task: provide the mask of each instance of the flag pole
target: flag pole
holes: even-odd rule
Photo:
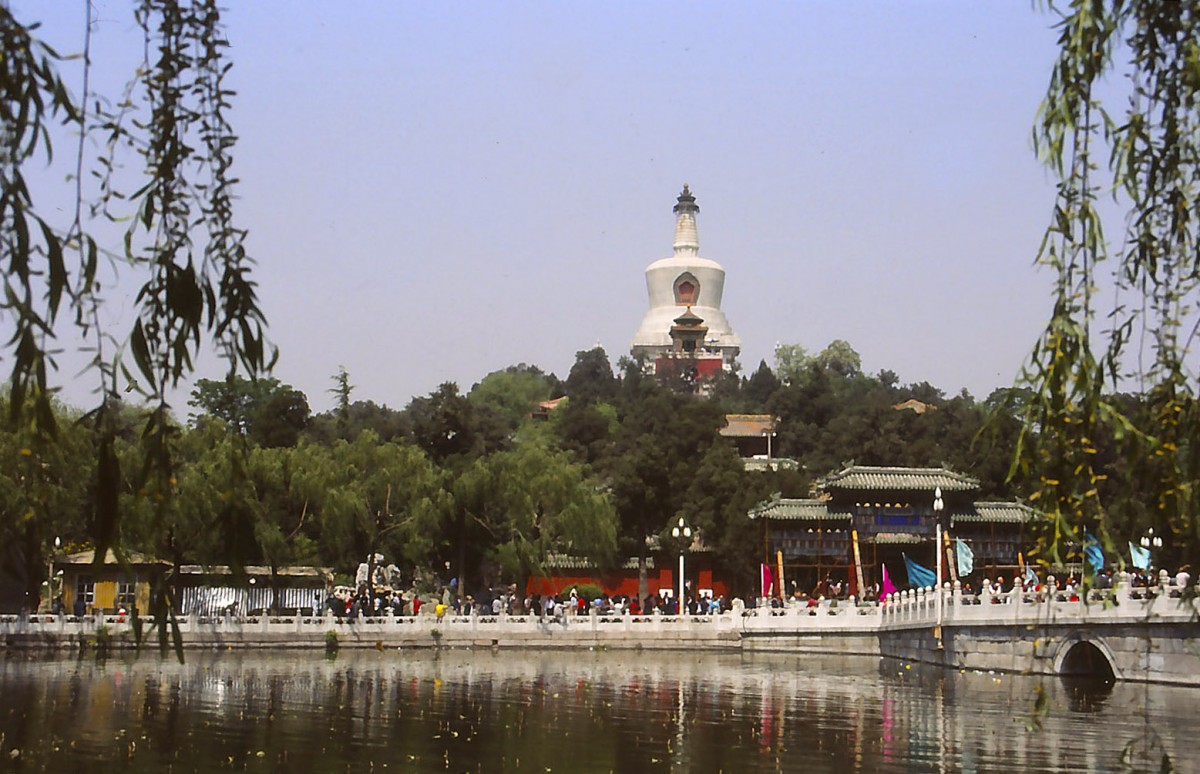
[[[942,542],[942,528],[940,522],[936,525],[937,544],[939,548],[936,552],[937,565],[936,572],[936,600],[937,622],[939,636],[943,618],[942,601],[942,573],[943,557],[940,548]]]
[[[935,488],[933,508],[933,512],[936,523],[936,537],[935,548],[936,566],[936,622],[935,636],[939,650],[942,646],[942,640],[941,635],[943,619],[942,581],[943,547],[942,516],[945,507],[940,486]]]
[[[783,561],[782,551],[780,549],[777,553],[778,583],[779,595],[782,602],[786,603],[787,599],[786,594],[786,587],[784,582]]]
[[[861,599],[865,593],[864,584],[864,576],[861,562],[861,558],[858,534],[856,529],[851,529],[852,544],[857,583],[856,590],[857,597]]]
[[[950,535],[948,529],[945,535],[945,549],[949,570],[950,579],[952,583],[957,583],[959,579],[958,577],[956,557],[954,550],[954,542]]]

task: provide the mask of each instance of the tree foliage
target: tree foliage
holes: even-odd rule
[[[1054,275],[1053,304],[1046,330],[1034,348],[1022,381],[1030,390],[1021,411],[1023,426],[1014,467],[1037,481],[1036,502],[1048,518],[1044,554],[1052,564],[1078,558],[1084,529],[1099,535],[1112,552],[1148,528],[1169,537],[1167,553],[1171,560],[1195,560],[1200,548],[1200,453],[1194,346],[1197,333],[1200,272],[1198,185],[1200,178],[1200,6],[1194,0],[1110,0],[1106,2],[1047,3],[1058,18],[1059,53],[1033,133],[1037,151],[1059,180],[1054,212],[1038,258]],[[1103,196],[1110,192],[1125,219],[1120,248],[1112,249],[1105,231]],[[1105,446],[1110,445],[1125,474],[1112,481]],[[1131,492],[1149,505],[1130,518]],[[1119,392],[1133,388],[1133,400]]]
[[[506,451],[476,459],[455,481],[452,490],[458,525],[454,535],[458,565],[479,567],[485,559],[490,565],[482,580],[489,586],[501,578],[522,578],[544,571],[546,557],[555,552],[588,558],[604,567],[615,558],[617,521],[612,502],[583,466],[568,459],[565,454],[528,442]],[[478,553],[468,561],[468,553]]]
[[[459,393],[457,385],[446,381],[428,396],[413,398],[406,410],[415,443],[438,464],[454,466],[464,464],[479,456],[506,448],[509,441],[509,433],[500,417],[488,405],[478,405]]]
[[[59,73],[60,55],[35,37],[36,25],[19,20],[6,5],[0,8],[0,256],[5,285],[0,317],[13,332],[2,353],[11,361],[8,404],[10,422],[24,424],[35,437],[32,446],[44,450],[59,432],[52,402],[56,376],[55,339],[79,338],[90,353],[99,401],[93,412],[96,456],[90,532],[100,554],[120,536],[122,456],[118,449],[123,394],[132,390],[155,406],[144,417],[136,475],[157,507],[165,507],[174,489],[174,449],[179,429],[171,418],[167,393],[191,373],[200,350],[211,344],[227,361],[231,374],[241,371],[253,378],[274,362],[241,229],[234,223],[232,157],[236,139],[230,125],[227,48],[216,0],[144,0],[134,6],[134,20],[145,36],[145,56],[121,96],[90,92],[92,4],[82,5],[81,95],[76,99]],[[32,160],[51,160],[59,121],[78,137],[72,175],[75,200],[64,221],[53,220],[31,196],[23,171]],[[98,311],[107,299],[97,271],[103,257],[120,263],[122,277],[137,282],[134,322],[120,335],[100,326]],[[126,224],[121,247],[105,248],[93,234],[108,221]],[[125,188],[127,166],[140,168],[138,181]],[[96,183],[97,189],[85,189],[85,169]]]
[[[592,349],[577,352],[575,362],[571,368],[565,383],[565,394],[575,401],[584,403],[610,401],[615,397],[618,387],[608,356],[602,347],[597,346]]]
[[[201,382],[195,407],[205,410],[188,426],[172,425],[174,456],[169,496],[160,499],[157,472],[139,465],[145,410],[122,406],[109,423],[121,476],[114,494],[124,515],[117,538],[125,546],[181,564],[321,564],[349,573],[368,553],[381,553],[413,577],[441,573],[448,561],[464,592],[522,581],[560,553],[588,559],[602,567],[659,550],[674,550],[668,528],[680,514],[695,526],[724,578],[748,590],[760,545],[748,509],[777,492],[790,497],[807,496],[811,480],[852,459],[869,464],[945,464],[981,478],[984,494],[1012,496],[1003,479],[1018,422],[1016,409],[1002,410],[994,444],[975,439],[988,411],[1027,398],[1027,391],[1009,390],[979,404],[966,394],[949,397],[924,381],[906,387],[814,358],[791,384],[782,384],[764,363],[747,379],[732,378],[728,394],[708,399],[672,392],[653,379],[640,379],[630,363],[608,401],[569,399],[540,419],[523,409],[553,378],[520,366],[490,375],[482,395],[463,397],[450,383],[396,411],[363,400],[347,405],[348,422],[339,426],[336,409],[315,419],[294,442],[278,443],[262,424],[277,400],[306,406],[303,395],[270,379]],[[0,430],[0,451],[15,462],[0,471],[0,532],[7,541],[2,570],[34,590],[44,568],[41,549],[56,533],[74,545],[85,544],[95,477],[64,475],[64,471],[89,471],[97,421],[59,408],[60,439],[43,454],[27,426],[10,423]],[[772,413],[780,419],[773,453],[797,460],[798,470],[747,472],[729,442],[717,434],[724,412]],[[1116,475],[1121,462],[1103,440],[1102,463]],[[925,413],[895,408],[911,397],[926,403]],[[1129,412],[1142,410],[1137,396],[1126,397]]]
[[[473,402],[489,408],[502,419],[511,431],[515,431],[530,415],[540,402],[562,394],[562,386],[553,375],[546,374],[536,367],[522,364],[491,373],[473,387],[466,397]]]

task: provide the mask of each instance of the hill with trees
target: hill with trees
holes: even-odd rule
[[[382,553],[415,577],[457,577],[463,590],[517,582],[542,571],[548,556],[568,553],[607,567],[648,556],[649,546],[666,540],[672,520],[684,513],[714,553],[718,570],[736,586],[747,584],[758,550],[746,512],[773,493],[805,497],[815,479],[853,460],[863,464],[947,465],[980,479],[984,496],[1020,494],[1005,482],[1018,423],[997,395],[982,403],[965,393],[948,397],[927,382],[901,387],[892,373],[865,375],[850,344],[838,341],[811,357],[798,347],[782,348],[774,368],[762,362],[750,376],[724,375],[709,399],[676,392],[645,373],[641,364],[625,357],[616,372],[603,349],[582,350],[565,380],[524,363],[488,374],[464,393],[450,382],[400,408],[353,400],[349,373],[333,376],[334,409],[311,416],[306,395],[272,378],[197,381],[186,421],[171,420],[169,436],[172,465],[168,498],[159,498],[158,468],[139,464],[140,431],[148,408],[121,405],[113,444],[123,473],[116,496],[123,514],[117,538],[122,546],[181,564],[318,564],[347,574],[369,553]],[[100,429],[96,417],[56,404],[61,435],[51,457],[35,450],[24,424],[8,419],[0,430],[0,442],[20,464],[0,472],[4,576],[10,582],[34,593],[43,578],[49,535],[74,548],[89,543],[97,477],[94,444]],[[726,413],[770,413],[780,418],[776,454],[797,460],[797,469],[748,473],[732,444],[718,434]],[[543,401],[565,397],[552,411],[536,411]],[[896,406],[915,400],[921,412]]]

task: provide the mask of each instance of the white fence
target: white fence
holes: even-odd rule
[[[224,597],[184,600],[186,613],[176,620],[185,639],[240,638],[248,642],[307,645],[322,640],[328,630],[359,640],[468,642],[509,641],[536,645],[539,640],[675,640],[700,643],[734,639],[741,635],[861,634],[938,626],[972,626],[1085,622],[1089,624],[1174,623],[1200,620],[1200,598],[1169,587],[1133,588],[1121,581],[1113,590],[1091,590],[1088,599],[1074,599],[1061,590],[967,595],[947,584],[939,595],[931,588],[893,594],[880,604],[822,600],[817,606],[761,607],[713,615],[567,615],[559,617],[530,615],[433,615],[341,618],[326,614],[285,616],[212,614],[229,609]],[[0,634],[7,637],[40,635],[93,637],[102,626],[112,636],[129,632],[134,622],[130,616],[96,616],[0,615]],[[263,589],[259,599],[250,594],[237,600],[242,611],[270,605],[270,590]],[[308,611],[313,600],[287,597],[283,606]],[[142,618],[143,625],[153,627],[153,619]],[[311,591],[293,590],[307,598]]]

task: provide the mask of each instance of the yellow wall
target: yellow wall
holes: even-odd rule
[[[87,610],[88,615],[96,610],[115,611],[118,582],[116,573],[104,571],[98,574],[89,565],[86,569],[69,568],[64,571],[62,590],[65,609],[68,614],[73,613],[79,576],[92,576],[94,583],[94,604],[92,609]],[[149,600],[150,594],[149,581],[139,572],[136,577],[135,588],[135,603],[141,613],[147,613],[149,609]]]

